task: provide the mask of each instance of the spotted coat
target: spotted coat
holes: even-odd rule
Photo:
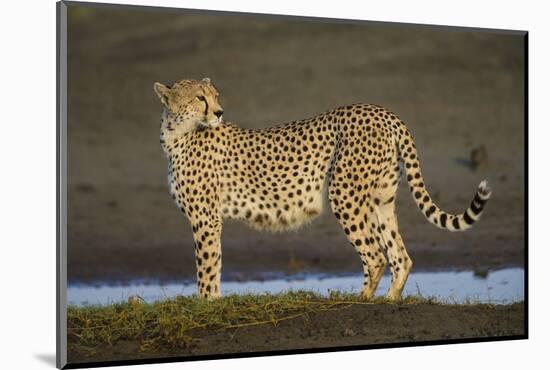
[[[208,78],[201,81],[183,80],[169,88],[157,83],[154,88],[164,104],[161,122],[161,144],[168,160],[169,187],[173,200],[189,219],[193,230],[199,295],[207,298],[220,297],[221,255],[221,236],[223,219],[239,219],[257,229],[275,231],[294,229],[310,221],[322,212],[326,200],[348,239],[359,255],[363,265],[364,285],[361,294],[368,299],[372,297],[388,263],[392,274],[392,282],[387,295],[392,300],[400,297],[412,265],[399,232],[395,210],[395,199],[402,167],[415,203],[427,220],[437,227],[452,231],[464,231],[478,221],[491,192],[485,181],[481,182],[469,207],[462,214],[454,215],[442,211],[430,197],[423,180],[417,150],[410,132],[398,116],[382,107],[371,104],[352,104],[327,111],[314,117],[262,129],[244,129],[223,120],[221,116],[222,109],[217,100],[218,92]]]

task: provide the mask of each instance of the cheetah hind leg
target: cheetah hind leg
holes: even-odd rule
[[[335,212],[350,244],[354,247],[360,258],[362,263],[364,280],[361,295],[365,300],[371,300],[375,293],[386,266],[387,262],[386,258],[371,233],[366,222],[361,220],[362,218],[366,220],[366,216],[350,217],[347,220],[339,218],[340,215],[337,210]]]
[[[351,190],[358,191],[357,189],[351,189],[347,192],[341,192],[340,185],[345,181],[344,174],[334,173],[329,182],[328,191],[328,197],[331,208],[334,215],[339,222],[350,243],[355,249],[359,256],[363,267],[364,281],[361,296],[366,299],[371,299],[375,293],[387,263],[384,253],[380,249],[378,244],[369,229],[369,217],[376,218],[365,204],[360,204],[354,199],[355,195],[351,193]]]
[[[375,242],[371,242],[374,240],[370,235],[368,228],[357,230],[357,226],[353,223],[347,226],[343,223],[342,225],[347,235],[348,240],[355,249],[359,256],[363,267],[363,274],[364,278],[363,285],[360,296],[367,300],[371,300],[375,293],[379,282],[387,263],[384,255],[379,249]],[[360,222],[359,225],[363,225],[365,223]]]
[[[371,283],[364,295],[365,297],[372,298],[376,291],[387,267],[388,261],[386,257],[386,253],[381,242],[380,236],[375,237],[376,233],[374,229],[373,222],[367,228],[368,233],[367,234],[366,242],[368,250],[367,255],[372,272]]]
[[[413,265],[412,261],[407,252],[403,241],[398,229],[397,219],[395,212],[395,202],[381,205],[375,208],[375,211],[378,222],[376,230],[387,254],[392,275],[392,281],[386,297],[393,301],[401,299],[401,295]]]
[[[364,238],[364,242],[358,252],[361,258],[364,268],[367,267],[369,272],[369,281],[365,280],[362,288],[361,296],[368,300],[371,300],[375,294],[381,279],[387,266],[387,260],[384,252],[375,237],[367,222],[362,232]]]

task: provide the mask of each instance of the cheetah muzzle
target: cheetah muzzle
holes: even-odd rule
[[[440,228],[452,231],[465,231],[479,220],[491,192],[486,181],[481,182],[468,209],[461,214],[455,215],[444,212],[434,203],[425,186],[414,141],[405,124],[393,113],[377,105],[357,104],[337,108],[310,118],[263,129],[243,129],[222,120],[223,110],[218,100],[219,93],[210,80],[206,78],[202,80],[180,80],[170,87],[156,82],[154,89],[163,104],[161,123],[160,142],[168,161],[168,180],[171,197],[187,217],[193,229],[199,296],[206,298],[221,297],[220,282],[222,260],[221,233],[223,220],[228,218],[242,220],[257,229],[276,231],[295,229],[321,214],[326,197],[349,242],[359,254],[363,266],[364,280],[361,294],[369,300],[373,295],[389,262],[393,281],[386,296],[391,299],[399,299],[412,266],[411,261],[399,232],[395,209],[396,194],[403,167],[414,202],[429,222]]]

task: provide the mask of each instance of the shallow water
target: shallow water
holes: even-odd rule
[[[520,268],[509,268],[490,272],[486,277],[477,277],[473,271],[451,272],[419,272],[410,274],[403,295],[421,295],[425,297],[435,297],[448,303],[459,303],[471,300],[484,303],[494,303],[503,304],[524,300],[524,270]],[[195,283],[181,284],[174,283],[162,284],[154,284],[134,283],[136,284],[95,286],[87,285],[68,285],[68,302],[72,305],[103,305],[127,300],[129,296],[138,295],[146,301],[151,302],[180,295],[191,295],[196,293],[196,287]],[[260,281],[246,281],[242,282],[228,281],[222,282],[222,294],[263,293],[277,293],[289,290],[310,290],[325,295],[330,291],[360,292],[362,285],[362,275],[334,276],[324,276],[315,274],[301,276]],[[390,284],[390,276],[386,275],[381,281],[377,293],[379,295],[385,294]]]

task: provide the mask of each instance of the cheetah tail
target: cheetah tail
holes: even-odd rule
[[[418,207],[425,216],[428,221],[439,228],[454,231],[463,231],[472,227],[480,218],[486,203],[491,196],[491,191],[486,180],[482,181],[478,186],[476,193],[469,207],[462,214],[454,215],[442,211],[434,202],[427,191],[421,171],[419,160],[416,148],[411,134],[405,129],[402,135],[398,135],[398,149],[405,168],[409,188]]]

